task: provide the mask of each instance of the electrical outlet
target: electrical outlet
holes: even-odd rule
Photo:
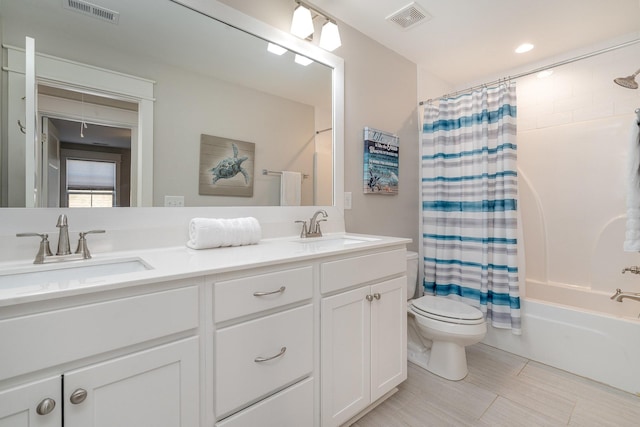
[[[167,207],[184,207],[184,196],[165,196],[164,199],[164,206]]]
[[[344,208],[345,210],[349,210],[352,209],[352,193],[350,192],[345,192],[344,195]]]

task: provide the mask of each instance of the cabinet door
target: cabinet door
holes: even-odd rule
[[[62,427],[61,400],[61,380],[60,375],[6,390],[0,392],[0,427]]]
[[[192,427],[199,425],[199,387],[198,374],[199,360],[198,339],[194,337],[185,340],[147,350],[64,374],[65,427]],[[86,399],[81,398],[82,390],[86,391]]]
[[[407,378],[407,357],[406,352],[407,346],[406,277],[383,282],[372,286],[371,291],[373,297],[371,313],[371,402],[377,400]]]
[[[370,317],[371,303],[367,299],[371,288],[365,287],[323,299],[321,305],[321,362],[322,392],[321,413],[323,426],[336,426],[342,424],[367,406],[370,402]]]

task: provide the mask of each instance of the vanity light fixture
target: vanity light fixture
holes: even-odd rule
[[[314,61],[304,56],[297,54],[296,53],[294,60],[297,63],[301,65],[306,66],[312,63]]]
[[[298,0],[296,0],[297,6],[294,12],[291,27],[291,33],[301,38],[311,40],[314,32],[313,18],[320,16],[326,20],[322,27],[319,46],[328,51],[332,51],[341,45],[341,40],[337,24],[335,20],[324,13],[309,5]]]
[[[268,51],[279,56],[284,54],[288,50],[278,45],[269,42],[267,48]]]

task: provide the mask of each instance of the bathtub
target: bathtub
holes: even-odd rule
[[[614,387],[640,396],[640,311],[640,302],[626,299],[622,302],[611,301],[610,295],[580,287],[526,280],[526,297],[521,300],[522,336],[514,335],[509,331],[490,328],[483,343]]]

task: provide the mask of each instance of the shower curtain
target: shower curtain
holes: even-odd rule
[[[514,334],[521,334],[520,303],[518,281],[517,230],[516,105],[515,82],[491,88],[483,88],[455,98],[442,99],[425,105],[422,141],[422,205],[425,293],[453,298],[479,308],[493,327],[511,329]]]

